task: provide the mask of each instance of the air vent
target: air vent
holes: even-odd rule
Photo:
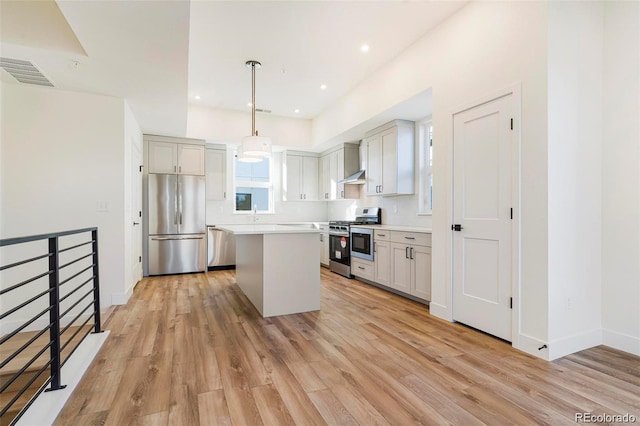
[[[2,68],[15,78],[18,82],[26,84],[32,84],[53,87],[53,85],[32,63],[27,61],[7,58],[2,57],[0,60],[0,68]]]

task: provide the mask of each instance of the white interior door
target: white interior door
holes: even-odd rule
[[[513,96],[511,94],[454,115],[453,156],[454,167],[453,184],[454,195],[453,223],[461,226],[460,232],[452,229],[453,241],[453,319],[511,342],[512,225],[512,151],[515,139],[512,127]]]
[[[132,179],[131,183],[132,187],[131,194],[132,194],[131,213],[133,219],[132,240],[132,258],[133,279],[135,285],[143,276],[142,261],[142,189],[143,183],[142,174],[142,155],[139,147],[132,141],[131,145],[132,147]]]

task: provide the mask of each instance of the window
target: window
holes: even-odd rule
[[[433,155],[433,129],[431,117],[418,122],[419,150],[419,170],[420,174],[419,191],[419,214],[429,215],[432,213],[433,185],[432,173]]]
[[[234,156],[234,180],[235,202],[235,212],[251,212],[255,206],[257,212],[268,213],[273,213],[273,196],[272,173],[271,169],[272,159],[267,157],[262,162],[256,163],[247,163],[238,161],[237,156]]]

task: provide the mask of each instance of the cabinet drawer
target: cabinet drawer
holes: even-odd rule
[[[392,231],[390,234],[390,238],[392,242],[414,245],[427,246],[431,247],[431,234],[429,233],[403,232],[401,231]]]
[[[378,230],[374,229],[374,241],[389,241],[391,231],[387,230]]]
[[[351,273],[356,276],[364,278],[370,280],[374,281],[374,269],[373,262],[357,259],[352,258],[351,263]]]

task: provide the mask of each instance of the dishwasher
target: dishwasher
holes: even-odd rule
[[[208,254],[208,270],[233,269],[235,268],[236,251],[235,236],[232,234],[217,228],[214,226],[208,226],[207,252]]]

